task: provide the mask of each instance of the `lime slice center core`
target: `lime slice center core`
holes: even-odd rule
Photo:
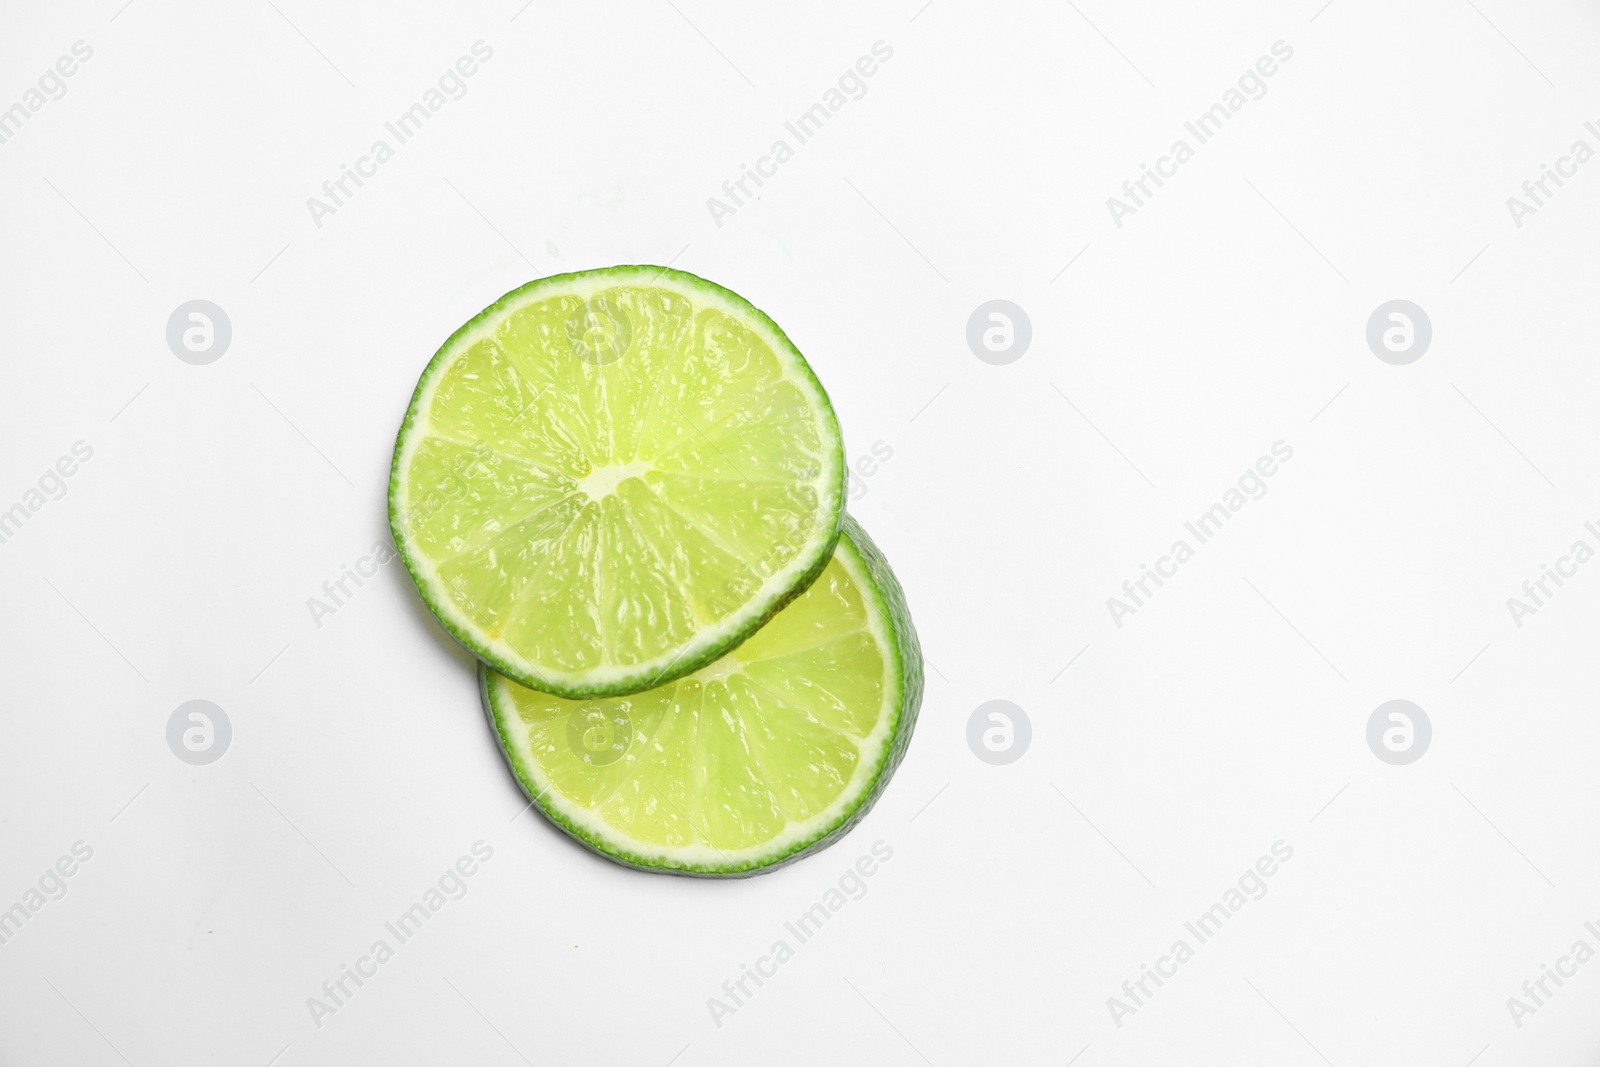
[[[578,487],[591,502],[597,502],[616,493],[621,483],[632,478],[640,478],[656,469],[650,461],[636,460],[630,463],[594,466],[588,475],[578,481]]]

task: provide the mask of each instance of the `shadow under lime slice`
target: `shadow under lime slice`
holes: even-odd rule
[[[631,265],[545,278],[508,294],[457,331],[433,358],[421,377],[397,441],[389,491],[390,522],[398,549],[424,600],[449,631],[487,663],[524,685],[572,697],[636,692],[695,670],[742,641],[814,578],[829,559],[841,519],[844,487],[842,443],[830,401],[796,348],[768,317],[729,290],[680,271]]]
[[[480,674],[486,710],[522,788],[547,817],[586,846],[626,865],[663,872],[713,876],[750,875],[821,849],[854,826],[880,794],[908,746],[924,683],[920,650],[900,587],[882,556],[856,523],[847,517],[832,557],[817,580],[734,652],[686,677],[627,697],[570,700],[531,690],[485,668]]]

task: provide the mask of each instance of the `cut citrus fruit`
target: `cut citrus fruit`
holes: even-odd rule
[[[485,668],[479,668],[485,707],[522,789],[551,821],[591,849],[631,867],[716,877],[753,874],[821,849],[849,830],[875,802],[907,748],[921,698],[923,679],[920,649],[900,587],[882,555],[853,520],[847,517],[832,558],[819,578],[737,650],[690,676],[629,696],[572,701],[525,688]]]
[[[397,440],[389,491],[390,522],[396,545],[423,598],[448,631],[483,660],[523,685],[571,697],[633,693],[691,672],[737,646],[826,566],[841,522],[845,482],[840,431],[827,396],[798,350],[766,315],[723,287],[678,270],[625,266],[542,278],[504,296],[457,331],[434,356],[420,379]]]

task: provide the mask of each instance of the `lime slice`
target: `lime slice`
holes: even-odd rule
[[[424,600],[453,635],[488,664],[524,685],[571,697],[632,693],[691,672],[739,644],[816,576],[829,560],[842,516],[844,481],[841,435],[828,398],[798,350],[768,317],[737,295],[691,274],[659,267],[627,266],[542,278],[508,294],[459,329],[433,358],[421,377],[397,439],[389,492],[390,521],[396,545]]]
[[[528,689],[484,668],[480,671],[485,707],[523,790],[550,820],[591,849],[634,868],[699,875],[748,875],[826,847],[862,818],[881,792],[908,746],[922,691],[922,659],[901,589],[880,552],[852,519],[847,518],[832,558],[817,581],[734,652],[685,678],[630,696],[573,701]]]

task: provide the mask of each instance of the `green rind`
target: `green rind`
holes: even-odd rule
[[[452,333],[423,370],[397,435],[387,498],[389,526],[396,549],[425,606],[450,636],[483,663],[524,686],[569,699],[624,696],[661,685],[700,669],[736,648],[816,580],[831,560],[844,516],[847,482],[844,473],[843,437],[830,398],[804,356],[772,318],[734,291],[690,273],[666,267],[637,264],[570,272],[537,279],[508,292]],[[732,631],[694,657],[679,658],[662,671],[640,671],[613,685],[577,686],[524,670],[456,624],[434,602],[419,574],[419,566],[397,520],[401,454],[425,389],[442,370],[459,339],[535,287],[555,287],[575,279],[602,276],[624,277],[634,272],[652,272],[652,281],[667,276],[689,286],[714,291],[772,330],[788,348],[822,400],[822,414],[837,446],[833,453],[834,483],[832,518],[833,532],[790,588],[777,596],[742,629]]]
[[[479,665],[479,685],[483,706],[518,787],[547,820],[590,851],[622,865],[641,871],[707,878],[736,878],[768,873],[826,848],[849,832],[872,809],[908,750],[924,691],[923,664],[919,641],[902,588],[882,552],[852,517],[843,516],[839,545],[850,544],[856,551],[871,578],[871,587],[864,591],[876,601],[888,623],[889,649],[898,669],[891,674],[899,678],[900,692],[893,731],[871,781],[855,804],[833,824],[775,854],[728,865],[693,864],[667,865],[624,849],[582,827],[542,802],[532,783],[532,776],[510,742],[503,719],[516,713],[502,710],[487,665]]]

